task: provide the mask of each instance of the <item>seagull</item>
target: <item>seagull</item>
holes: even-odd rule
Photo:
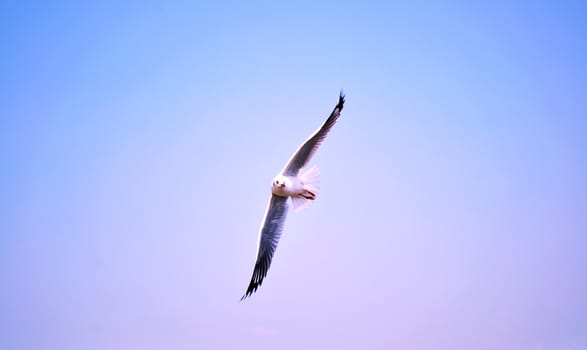
[[[290,158],[281,172],[272,180],[271,189],[271,194],[262,223],[259,234],[256,259],[252,277],[247,289],[241,300],[251,296],[261,285],[268,271],[279,240],[282,233],[285,220],[288,209],[288,198],[291,198],[295,213],[308,207],[316,198],[319,188],[319,171],[315,166],[306,171],[302,171],[325,139],[328,133],[340,116],[345,100],[345,96],[341,90],[337,105],[321,127],[316,130],[297,150]]]

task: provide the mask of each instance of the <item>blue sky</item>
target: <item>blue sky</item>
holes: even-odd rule
[[[586,5],[581,2],[390,2],[173,2],[29,3],[6,1],[0,4],[0,162],[0,349],[220,349],[224,348],[291,349],[587,349],[587,235],[587,99],[587,50]],[[343,115],[315,157],[322,179],[320,196],[312,207],[298,214],[290,213],[268,277],[253,298],[239,302],[251,276],[259,226],[269,193],[270,181],[297,147],[331,113],[341,87],[348,95]]]

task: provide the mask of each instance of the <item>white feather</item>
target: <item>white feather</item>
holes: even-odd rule
[[[320,187],[320,178],[319,169],[315,166],[300,175],[300,179],[303,185],[305,190],[312,192],[317,197]],[[309,207],[313,203],[314,199],[307,199],[300,195],[296,196],[291,196],[294,212],[298,213],[304,209]]]

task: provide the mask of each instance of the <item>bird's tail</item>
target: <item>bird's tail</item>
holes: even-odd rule
[[[315,166],[314,166],[303,173],[300,177],[304,185],[304,190],[302,194],[298,196],[292,196],[292,203],[294,208],[294,212],[299,212],[306,208],[310,206],[318,194],[320,187],[320,178],[319,169]]]

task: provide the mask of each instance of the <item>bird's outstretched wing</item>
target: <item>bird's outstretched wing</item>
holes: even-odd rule
[[[240,300],[242,300],[250,296],[262,283],[268,271],[280,237],[282,233],[288,207],[287,201],[287,197],[283,197],[272,194],[266,210],[264,221],[260,231],[257,252],[257,258],[250,283],[245,293]]]
[[[329,131],[337,121],[343,108],[345,97],[341,90],[338,102],[331,114],[321,127],[314,132],[298,149],[289,160],[282,172],[284,175],[291,176],[296,176],[301,168],[309,161],[326,137]]]

